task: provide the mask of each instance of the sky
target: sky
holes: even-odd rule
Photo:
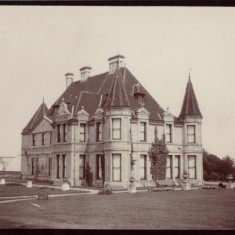
[[[207,151],[220,157],[228,155],[235,159],[235,28],[235,8],[219,7],[124,7],[56,6],[0,6],[0,114],[0,156],[6,156],[21,155],[21,132],[44,99],[49,108],[65,89],[65,73],[73,72],[75,81],[80,79],[79,69],[84,66],[92,66],[91,76],[108,71],[108,58],[118,54],[125,55],[126,66],[161,106],[165,111],[168,107],[175,116],[179,115],[190,70],[194,89],[203,118],[202,133],[203,146]]]

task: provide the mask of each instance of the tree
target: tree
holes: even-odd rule
[[[158,140],[157,135],[155,131],[155,140],[151,147],[149,153],[148,151],[149,158],[151,162],[151,166],[150,170],[152,177],[157,186],[158,184],[157,180],[165,180],[166,174],[166,167],[167,157],[169,152],[166,146],[165,142],[165,138],[164,135],[162,140]]]
[[[233,159],[231,157],[227,156],[222,159],[219,158],[215,155],[211,154],[205,150],[203,150],[203,176],[204,180],[208,180],[206,181],[212,180],[216,181],[221,180],[226,181],[227,179],[226,177],[230,174],[232,174],[235,179],[235,163]]]
[[[222,165],[220,169],[221,169],[221,173],[225,176],[225,178],[230,174],[232,174],[234,177],[235,171],[235,163],[233,159],[231,157],[227,156],[223,158],[222,161],[223,161]]]

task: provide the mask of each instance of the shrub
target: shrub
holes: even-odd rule
[[[86,181],[88,186],[92,186],[93,178],[93,174],[91,170],[91,168],[89,164],[90,163],[86,163],[85,173]]]
[[[167,157],[169,152],[166,146],[165,142],[165,138],[164,135],[162,140],[160,140],[157,138],[157,134],[155,132],[155,140],[151,147],[149,152],[148,153],[151,164],[150,170],[152,177],[152,178],[156,184],[157,187],[158,185],[158,180],[165,180],[166,174],[166,165]]]
[[[112,190],[103,188],[102,190],[101,188],[100,192],[99,190],[97,194],[100,195],[109,195],[113,194]]]
[[[7,186],[23,186],[23,184],[14,182],[15,183],[6,183]]]
[[[107,183],[106,183],[103,189],[98,192],[97,194],[100,195],[109,195],[113,193],[112,190],[111,185]]]

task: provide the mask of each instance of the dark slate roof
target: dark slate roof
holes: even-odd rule
[[[119,79],[115,78],[117,74],[116,72],[112,74],[108,72],[89,77],[87,80],[82,82],[80,81],[73,82],[61,95],[54,103],[49,110],[45,108],[46,112],[46,116],[53,121],[55,116],[55,107],[58,107],[64,97],[64,100],[67,105],[69,112],[71,112],[74,105],[74,115],[80,110],[82,106],[90,114],[90,118],[95,112],[99,106],[104,107],[107,102],[109,96],[119,100],[119,104],[128,105],[132,111],[138,110],[139,105],[133,93],[133,86],[139,83],[138,81],[131,73],[127,68],[120,68],[119,75]],[[144,97],[144,106],[146,110],[150,112],[150,120],[162,122],[161,116],[164,111],[161,107],[140,83],[141,90],[146,94]],[[43,117],[42,112],[42,107],[46,104],[42,104],[24,129],[22,133],[27,133],[33,130],[36,126],[41,121]],[[112,105],[117,101],[113,101]],[[111,91],[113,86],[113,92]],[[134,118],[134,115],[131,116]],[[125,89],[121,90],[125,87]]]
[[[99,103],[103,108],[107,101],[108,95],[110,94],[111,88],[115,81],[114,80],[116,73],[111,74],[108,72],[89,77],[87,80],[82,82],[80,81],[73,82],[62,94],[56,101],[52,106],[47,113],[47,117],[53,120],[55,110],[53,106],[61,103],[63,97],[68,106],[68,110],[71,112],[73,105],[74,107],[74,115],[81,109],[81,106],[84,106],[84,109],[92,116],[98,107]],[[123,81],[123,85],[125,88],[128,101],[129,99],[130,109],[135,110],[139,108],[138,102],[137,101],[133,94],[133,86],[139,83],[138,81],[131,73],[127,68],[120,68],[120,76]],[[150,113],[150,120],[157,121],[162,121],[161,116],[164,111],[161,107],[152,97],[144,87],[140,83],[141,88],[146,94],[144,98],[145,107]],[[86,102],[85,99],[89,99],[90,100]]]
[[[123,84],[123,79],[121,75],[120,70],[118,67],[115,72],[115,74],[111,87],[107,100],[104,106],[106,108],[111,108],[109,107],[115,108],[126,107],[130,107],[130,105],[126,91],[126,90]]]
[[[181,112],[179,117],[182,118],[186,116],[197,116],[202,117],[202,115],[200,111],[196,97],[194,91],[192,83],[190,77],[189,78],[187,85],[185,94],[182,107]]]
[[[43,118],[43,117],[48,111],[48,109],[46,105],[43,100],[43,102],[39,107],[38,109],[33,116],[29,122],[24,129],[23,128],[22,134],[26,134],[34,130],[35,127],[40,123]]]

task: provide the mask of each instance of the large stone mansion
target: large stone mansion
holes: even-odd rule
[[[169,154],[167,158],[166,173],[166,180],[173,181],[177,178],[181,178],[185,169],[189,174],[189,180],[195,183],[201,183],[203,179],[202,150],[201,133],[202,116],[199,108],[190,77],[188,81],[181,111],[179,117],[173,116],[168,110],[164,112],[162,108],[124,65],[124,56],[118,55],[108,59],[109,65],[109,71],[98,75],[91,76],[91,67],[86,66],[80,69],[81,77],[80,81],[73,81],[73,73],[66,73],[66,89],[49,110],[44,102],[40,106],[22,132],[22,172],[24,176],[34,176],[37,161],[39,169],[39,177],[51,179],[56,182],[61,182],[68,179],[72,186],[79,186],[85,182],[85,169],[87,161],[91,168],[94,180],[101,180],[101,156],[105,156],[105,181],[114,186],[128,186],[131,174],[130,155],[132,151],[135,162],[133,170],[137,185],[145,185],[152,182],[152,177],[150,173],[150,162],[148,156],[151,144],[154,140],[156,132],[159,139],[162,139],[164,134]]]

